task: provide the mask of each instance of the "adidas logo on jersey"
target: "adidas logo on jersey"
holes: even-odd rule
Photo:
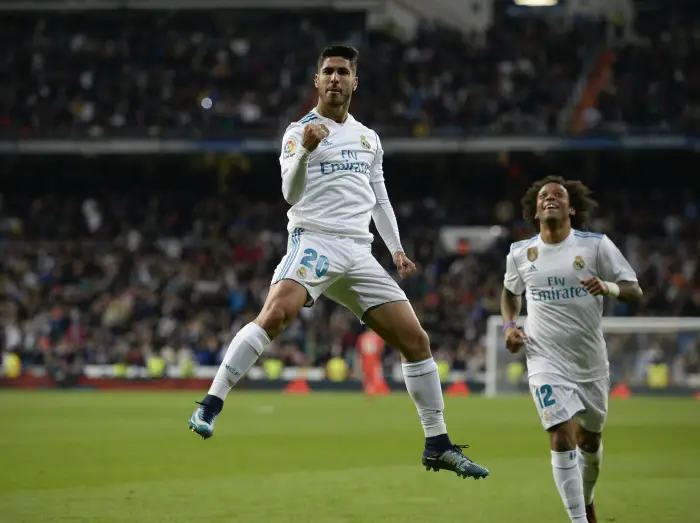
[[[321,142],[321,146],[327,146],[332,145],[330,141],[328,141],[325,137]]]
[[[535,265],[531,265],[528,271],[529,273],[536,272],[537,272],[537,269]]]

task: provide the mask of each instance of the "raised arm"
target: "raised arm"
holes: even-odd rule
[[[294,205],[301,200],[306,186],[309,157],[323,139],[328,136],[328,130],[325,125],[313,124],[308,124],[303,127],[297,126],[292,126],[288,129],[283,138],[280,159],[282,182],[282,192],[285,199],[289,204]]]

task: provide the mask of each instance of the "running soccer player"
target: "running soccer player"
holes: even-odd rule
[[[506,259],[506,270],[501,302],[506,347],[514,354],[525,347],[530,389],[543,426],[549,434],[554,480],[572,522],[596,522],[593,500],[602,457],[602,431],[606,420],[610,382],[606,346],[601,326],[604,296],[627,302],[637,301],[643,296],[635,273],[613,242],[605,235],[587,232],[590,211],[596,204],[589,196],[590,190],[579,181],[566,181],[558,176],[550,176],[533,184],[522,199],[524,218],[540,233],[531,239],[513,243]],[[528,319],[524,329],[516,323],[522,304],[521,295],[526,292]]]
[[[322,294],[346,307],[390,345],[401,351],[403,372],[408,391],[416,406],[426,439],[422,462],[427,469],[452,471],[463,477],[481,478],[490,475],[486,469],[468,459],[449,438],[443,416],[444,403],[436,363],[432,358],[429,341],[403,291],[372,255],[369,223],[372,218],[380,235],[391,252],[400,277],[405,278],[414,272],[415,266],[402,249],[396,218],[388,197],[383,174],[383,149],[377,133],[354,119],[348,112],[352,95],[358,85],[357,71],[358,51],[351,46],[335,45],[325,49],[319,57],[314,82],[318,92],[318,106],[298,122],[290,124],[284,134],[280,159],[283,195],[290,205],[288,251],[275,270],[267,299],[258,317],[240,330],[231,343],[208,393],[190,418],[189,428],[205,439],[212,436],[215,421],[230,390],[298,313],[302,307],[310,307]]]

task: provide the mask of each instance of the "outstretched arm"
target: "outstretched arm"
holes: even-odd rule
[[[370,183],[375,195],[376,203],[372,211],[372,218],[382,239],[391,253],[400,277],[404,278],[410,276],[416,270],[416,266],[405,254],[402,247],[396,217],[390,202],[384,180],[383,169],[383,150],[378,136],[375,132],[376,155],[370,170]]]
[[[376,203],[372,211],[372,218],[382,239],[393,256],[398,252],[403,252],[397,221],[393,208],[390,202],[384,180],[371,183],[376,199]]]
[[[375,195],[376,203],[372,211],[372,218],[381,237],[396,261],[396,254],[404,251],[401,244],[397,220],[392,205],[391,205],[385,183],[383,167],[383,150],[379,136],[375,132],[375,157],[371,167],[370,176],[370,183]]]

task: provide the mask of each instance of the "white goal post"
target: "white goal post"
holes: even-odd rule
[[[524,391],[522,385],[526,380],[526,372],[516,380],[508,374],[510,364],[519,362],[524,363],[524,351],[515,356],[510,354],[504,345],[503,324],[501,316],[489,316],[487,322],[486,345],[485,391],[487,397]],[[700,317],[606,317],[602,321],[603,331],[609,348],[610,338],[616,335],[641,335],[636,337],[634,342],[639,350],[644,349],[649,337],[643,335],[678,335],[684,333],[695,334],[700,338]],[[523,316],[518,321],[518,325],[526,325],[527,317]]]

